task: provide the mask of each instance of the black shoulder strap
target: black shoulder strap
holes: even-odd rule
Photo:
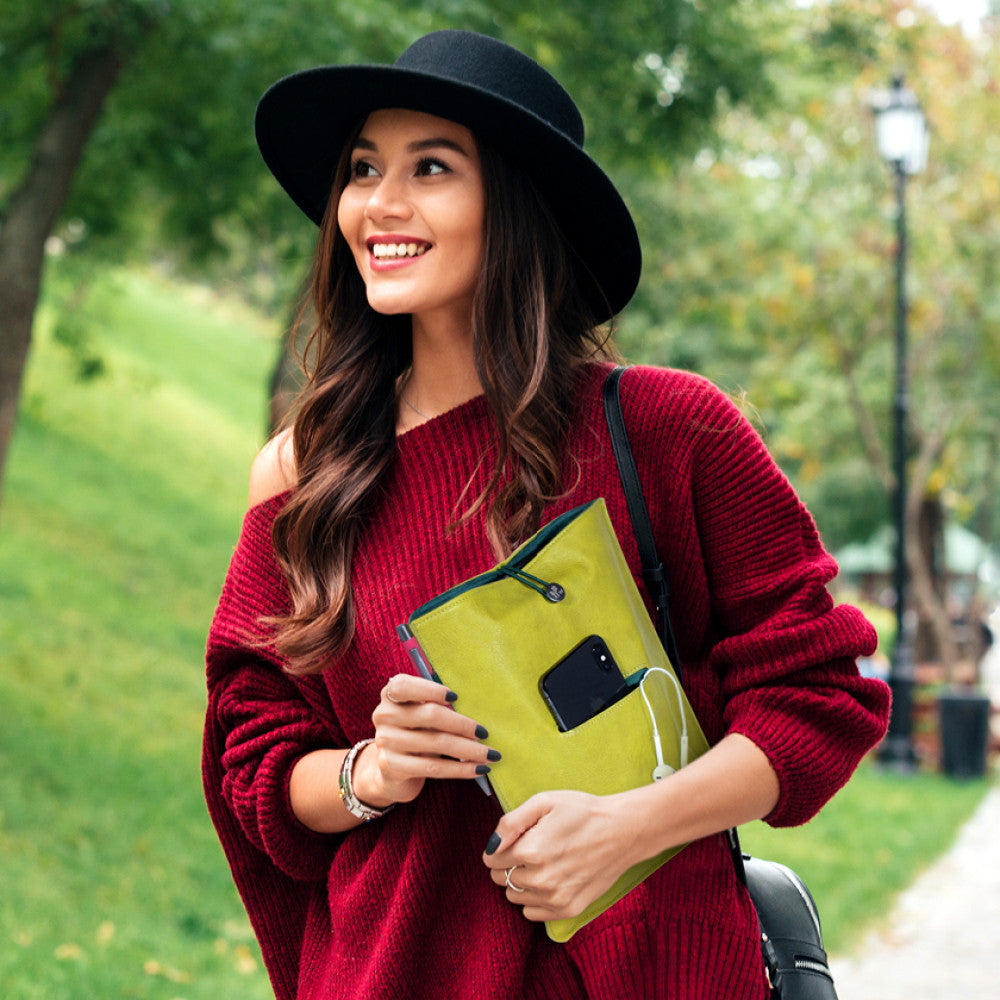
[[[657,626],[663,646],[679,680],[683,683],[682,670],[669,615],[669,578],[658,553],[654,535],[623,416],[620,394],[620,379],[626,368],[618,365],[605,379],[603,394],[604,410],[614,453],[642,565],[643,576],[655,608]]]
[[[643,575],[654,604],[660,638],[679,681],[683,684],[681,665],[669,615],[669,578],[658,552],[633,453],[630,446],[622,410],[620,394],[620,381],[626,367],[616,366],[606,378],[603,389],[603,404],[615,458],[642,564]],[[735,870],[741,881],[746,885],[746,877],[738,834],[735,827],[725,831]]]

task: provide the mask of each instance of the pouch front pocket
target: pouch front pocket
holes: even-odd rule
[[[687,762],[707,751],[708,744],[686,700],[678,697],[678,690],[663,672],[656,670],[648,673],[626,696],[572,730],[561,732],[553,725],[545,739],[546,786],[551,789],[568,788],[596,794],[609,794],[650,783],[658,763],[655,740],[658,734],[664,762],[674,770],[680,769],[682,761],[682,736],[687,738]],[[528,797],[541,788],[512,790],[515,798]]]

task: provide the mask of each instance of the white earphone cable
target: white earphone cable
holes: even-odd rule
[[[679,766],[684,767],[688,762],[688,743],[687,720],[684,710],[683,695],[679,682],[672,672],[659,667],[648,668],[639,685],[653,728],[654,747],[657,765],[653,772],[653,780],[659,780],[674,772],[674,768],[664,761],[661,741],[657,720],[645,688],[646,681],[651,674],[658,673],[665,675],[672,683],[677,699],[678,710],[681,718],[680,757]]]

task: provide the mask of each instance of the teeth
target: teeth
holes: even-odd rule
[[[387,259],[419,256],[425,253],[428,248],[426,244],[411,243],[378,243],[371,245],[371,252],[376,259]]]

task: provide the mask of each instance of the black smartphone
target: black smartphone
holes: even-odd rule
[[[572,729],[601,712],[625,693],[625,681],[606,644],[600,636],[591,635],[576,647],[545,674],[540,683],[542,694],[561,731]]]

